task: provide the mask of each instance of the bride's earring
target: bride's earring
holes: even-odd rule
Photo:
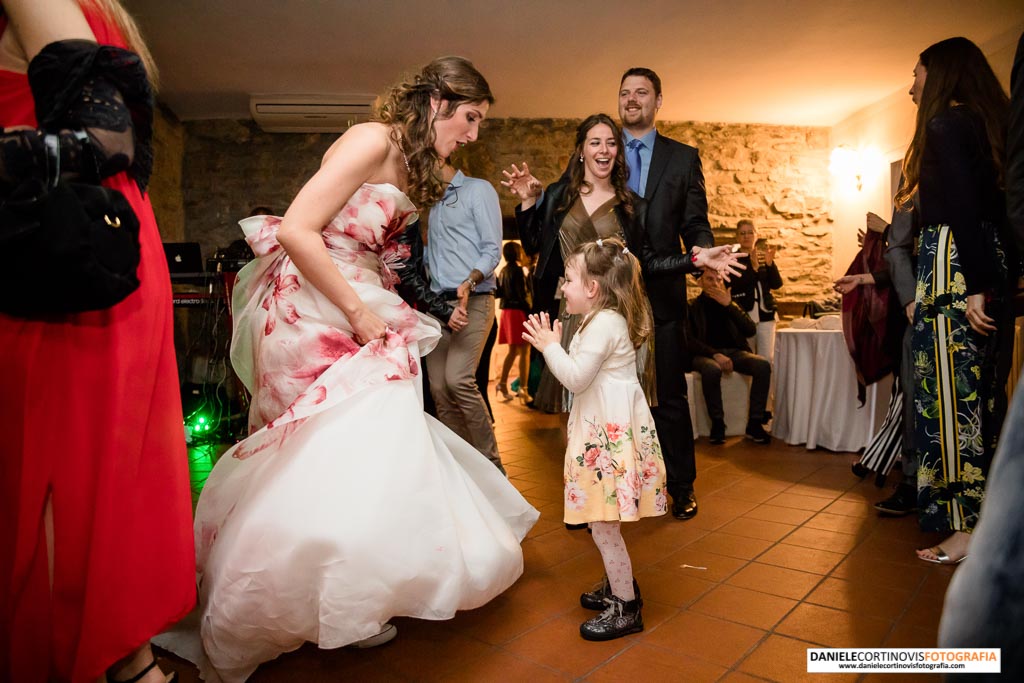
[[[584,157],[582,153],[579,158],[579,160],[582,164],[584,161]]]

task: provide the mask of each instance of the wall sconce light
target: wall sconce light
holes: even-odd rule
[[[882,156],[873,146],[856,150],[841,145],[831,150],[829,171],[844,182],[854,183],[858,191],[862,191],[864,178],[882,166]]]

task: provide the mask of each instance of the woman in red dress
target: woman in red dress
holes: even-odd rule
[[[113,308],[38,320],[0,316],[0,436],[0,679],[20,681],[95,681],[106,673],[110,681],[165,679],[154,665],[148,639],[190,611],[195,599],[194,553],[188,476],[173,341],[170,285],[160,238],[145,187],[148,176],[148,121],[137,119],[127,154],[103,157],[103,134],[119,130],[109,117],[128,119],[122,101],[132,108],[133,119],[141,112],[121,90],[108,91],[114,104],[103,122],[81,120],[100,153],[104,176],[104,185],[123,192],[140,220],[140,287]],[[0,122],[4,127],[0,152],[0,191],[32,173],[33,157],[5,155],[14,146],[32,150],[38,141],[33,95],[26,74],[30,61],[50,42],[103,53],[90,43],[69,43],[67,39],[83,39],[147,54],[129,17],[115,0],[0,0]],[[101,73],[88,83],[97,93],[113,86]]]

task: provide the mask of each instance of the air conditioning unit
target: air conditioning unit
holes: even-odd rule
[[[262,130],[269,132],[303,133],[308,132],[342,132],[353,124],[370,120],[373,110],[375,95],[253,95],[250,99],[250,110],[252,117]]]

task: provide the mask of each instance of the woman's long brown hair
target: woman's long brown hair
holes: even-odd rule
[[[453,116],[457,107],[465,103],[493,103],[494,99],[487,81],[468,60],[453,55],[433,60],[416,75],[393,86],[377,109],[376,120],[392,126],[392,139],[406,155],[409,167],[407,196],[420,208],[428,208],[441,199],[444,193],[445,185],[438,173],[444,161],[434,148],[436,136],[433,124],[435,119],[446,119]],[[440,99],[441,105],[435,117],[431,107],[431,97]]]
[[[621,129],[611,117],[601,112],[588,117],[577,127],[575,147],[569,170],[569,185],[558,211],[564,211],[571,207],[580,194],[587,194],[593,189],[584,178],[584,163],[580,160],[586,140],[591,129],[600,124],[608,125],[618,145],[610,179],[616,196],[628,215],[633,216],[633,200],[627,184],[628,169],[623,149]]]
[[[1000,186],[1004,183],[1006,129],[1009,112],[1009,99],[996,77],[982,51],[970,40],[959,36],[935,43],[920,54],[920,63],[926,70],[926,77],[917,114],[914,137],[906,153],[903,164],[904,181],[895,199],[898,207],[905,207],[918,191],[922,155],[925,147],[928,122],[955,104],[966,106],[978,114],[984,123],[991,154]]]

